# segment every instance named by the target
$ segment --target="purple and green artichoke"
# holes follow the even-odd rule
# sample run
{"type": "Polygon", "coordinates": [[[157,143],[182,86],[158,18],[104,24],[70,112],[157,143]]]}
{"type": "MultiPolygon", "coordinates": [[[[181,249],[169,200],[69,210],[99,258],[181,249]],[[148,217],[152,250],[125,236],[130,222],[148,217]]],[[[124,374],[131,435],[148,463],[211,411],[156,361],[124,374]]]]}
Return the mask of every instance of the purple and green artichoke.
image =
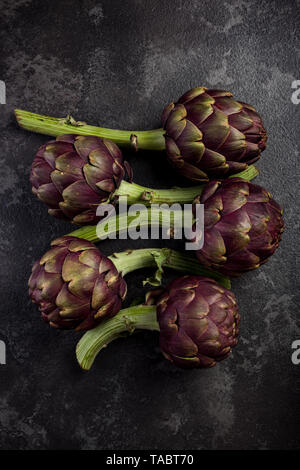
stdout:
{"type": "Polygon", "coordinates": [[[165,357],[177,366],[185,368],[200,368],[211,367],[228,356],[233,348],[237,343],[238,329],[240,317],[236,300],[234,294],[211,279],[197,276],[185,276],[174,281],[169,284],[157,302],[157,318],[160,329],[160,346],[165,357]]]}
{"type": "Polygon", "coordinates": [[[35,262],[29,281],[29,294],[33,302],[37,304],[44,320],[54,327],[69,329],[84,330],[93,328],[104,318],[112,317],[120,310],[127,291],[127,285],[111,260],[99,252],[92,242],[70,236],[64,236],[52,242],[50,250],[39,260],[35,262]]]}
{"type": "Polygon", "coordinates": [[[222,181],[212,181],[206,185],[202,193],[195,201],[204,204],[204,244],[202,249],[195,253],[201,264],[230,276],[236,277],[247,271],[257,268],[266,262],[278,247],[284,229],[283,212],[278,203],[273,199],[268,191],[262,187],[239,178],[232,178],[222,181]]]}
{"type": "Polygon", "coordinates": [[[168,159],[172,166],[176,168],[180,174],[194,181],[206,181],[214,177],[225,177],[245,170],[247,166],[258,160],[261,152],[265,149],[267,137],[261,118],[253,106],[234,100],[232,92],[196,87],[186,93],[175,103],[170,104],[163,110],[162,121],[165,130],[166,150],[168,159]]]}
{"type": "Polygon", "coordinates": [[[238,306],[234,294],[211,278],[200,276],[184,276],[173,281],[163,290],[150,291],[146,296],[146,304],[133,306],[122,310],[114,317],[103,322],[93,330],[86,333],[79,342],[76,349],[77,360],[84,370],[90,369],[98,353],[112,341],[125,333],[132,333],[136,330],[148,330],[160,332],[160,347],[165,357],[175,365],[182,368],[207,368],[226,358],[237,343],[240,317],[238,311],[238,306]]]}
{"type": "Polygon", "coordinates": [[[128,163],[124,160],[121,152],[117,145],[107,139],[102,139],[98,137],[74,135],[62,135],[40,147],[33,161],[30,178],[33,193],[49,207],[49,214],[65,220],[70,220],[74,223],[80,225],[93,224],[99,221],[96,211],[99,204],[107,202],[112,194],[119,186],[121,182],[127,175],[131,179],[131,169],[128,163]]]}
{"type": "Polygon", "coordinates": [[[120,146],[134,146],[135,150],[142,149],[158,151],[166,150],[168,160],[171,164],[180,174],[193,181],[205,182],[213,178],[227,177],[242,171],[246,169],[248,165],[258,160],[261,152],[265,149],[267,137],[261,118],[254,107],[242,102],[234,100],[232,93],[228,91],[208,89],[204,87],[196,87],[184,94],[176,103],[172,103],[165,107],[162,114],[162,122],[163,128],[146,131],[132,131],[103,128],[89,125],[69,117],[65,119],[50,117],[16,109],[15,112],[18,123],[22,128],[48,135],[57,136],[64,133],[73,134],[93,135],[110,139],[120,146]]]}

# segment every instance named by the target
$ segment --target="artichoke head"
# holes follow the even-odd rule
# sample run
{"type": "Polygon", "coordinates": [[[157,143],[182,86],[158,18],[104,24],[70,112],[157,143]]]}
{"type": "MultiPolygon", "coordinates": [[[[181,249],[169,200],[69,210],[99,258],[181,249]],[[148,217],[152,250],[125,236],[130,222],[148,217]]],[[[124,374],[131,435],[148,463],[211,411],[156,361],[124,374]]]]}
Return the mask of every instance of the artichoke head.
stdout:
{"type": "Polygon", "coordinates": [[[230,178],[223,181],[212,181],[206,185],[201,195],[195,200],[204,204],[204,246],[196,252],[197,257],[203,265],[229,276],[236,277],[247,271],[255,269],[266,262],[278,247],[284,227],[284,223],[282,215],[282,210],[278,203],[273,199],[268,191],[262,187],[249,182],[240,178],[230,178]]]}
{"type": "Polygon", "coordinates": [[[237,344],[238,328],[240,318],[236,301],[234,294],[220,285],[212,279],[199,276],[186,276],[177,279],[170,283],[157,302],[157,318],[160,328],[160,346],[165,357],[177,366],[184,368],[205,368],[214,366],[217,362],[226,358],[230,353],[232,348],[237,344]]]}
{"type": "Polygon", "coordinates": [[[29,281],[29,294],[33,302],[37,304],[44,320],[54,327],[67,329],[86,330],[93,328],[104,318],[109,318],[115,315],[121,309],[122,303],[126,295],[127,287],[126,283],[110,259],[100,253],[92,242],[70,236],[65,236],[51,242],[51,249],[39,260],[35,262],[29,281]]]}
{"type": "Polygon", "coordinates": [[[212,177],[225,177],[245,170],[247,166],[258,160],[261,152],[265,149],[267,137],[261,118],[253,107],[242,102],[235,101],[231,92],[197,87],[184,94],[176,103],[172,103],[165,107],[162,116],[162,124],[165,130],[166,149],[168,160],[183,176],[195,181],[207,181],[212,177]]]}
{"type": "Polygon", "coordinates": [[[92,136],[62,135],[40,147],[33,161],[30,178],[33,193],[42,201],[48,205],[50,215],[66,220],[69,220],[78,225],[96,224],[99,220],[96,214],[98,205],[109,201],[111,196],[126,176],[130,179],[132,172],[128,163],[124,160],[121,152],[117,145],[110,140],[92,136]]]}

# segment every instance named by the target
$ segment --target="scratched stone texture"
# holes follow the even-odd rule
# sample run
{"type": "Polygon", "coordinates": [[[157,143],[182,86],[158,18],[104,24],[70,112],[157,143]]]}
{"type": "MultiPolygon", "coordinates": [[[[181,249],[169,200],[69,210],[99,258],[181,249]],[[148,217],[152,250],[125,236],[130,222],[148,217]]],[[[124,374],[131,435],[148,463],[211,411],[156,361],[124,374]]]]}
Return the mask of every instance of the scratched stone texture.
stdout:
{"type": "MultiPolygon", "coordinates": [[[[291,449],[300,447],[300,367],[291,363],[291,342],[300,338],[298,265],[299,237],[299,105],[291,103],[292,81],[299,79],[299,1],[239,0],[218,1],[144,0],[100,1],[0,0],[1,19],[0,38],[0,79],[6,81],[7,105],[0,105],[0,279],[0,339],[7,344],[7,365],[0,365],[0,449],[291,449]],[[171,366],[160,354],[157,334],[144,332],[111,344],[99,357],[90,373],[83,373],[76,364],[74,349],[80,334],[53,330],[43,323],[27,295],[27,282],[33,262],[47,250],[50,240],[71,230],[72,225],[50,218],[46,209],[31,193],[29,173],[34,153],[48,137],[19,130],[12,115],[15,107],[56,116],[64,116],[69,112],[78,119],[111,127],[141,129],[159,126],[162,107],[195,85],[230,89],[238,99],[252,103],[261,113],[269,135],[268,147],[258,164],[261,173],[257,181],[268,189],[284,208],[286,229],[280,248],[267,265],[232,282],[242,315],[240,341],[230,358],[210,370],[185,372],[171,366]]],[[[136,182],[158,187],[186,184],[169,169],[162,154],[140,153],[126,155],[133,167],[136,182]]],[[[163,241],[109,241],[100,245],[104,253],[143,246],[165,246],[163,241]]],[[[127,303],[143,293],[142,282],[147,272],[128,275],[129,294],[127,303]]]]}

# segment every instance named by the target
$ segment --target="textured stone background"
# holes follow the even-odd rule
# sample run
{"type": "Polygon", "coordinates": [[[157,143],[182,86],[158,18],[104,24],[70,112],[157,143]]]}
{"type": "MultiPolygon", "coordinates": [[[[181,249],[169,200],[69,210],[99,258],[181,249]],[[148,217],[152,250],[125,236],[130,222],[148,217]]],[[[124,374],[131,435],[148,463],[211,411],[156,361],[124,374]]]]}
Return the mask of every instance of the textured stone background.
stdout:
{"type": "MultiPolygon", "coordinates": [[[[51,449],[55,448],[108,449],[258,449],[299,448],[300,388],[300,367],[291,363],[291,342],[300,338],[299,310],[297,306],[298,275],[296,261],[298,252],[299,148],[299,106],[291,103],[292,81],[299,78],[299,1],[250,0],[246,1],[122,0],[100,1],[0,0],[1,19],[0,42],[2,47],[0,77],[7,85],[7,105],[0,105],[0,194],[1,198],[0,291],[0,338],[6,342],[8,351],[7,366],[0,366],[0,448],[5,449],[51,449]],[[80,335],[50,329],[42,322],[27,296],[27,281],[33,261],[46,251],[51,239],[70,231],[71,225],[50,218],[45,208],[31,194],[28,176],[34,152],[48,137],[19,130],[14,122],[13,109],[17,107],[52,115],[64,116],[70,111],[77,119],[112,127],[144,129],[159,126],[162,107],[197,84],[233,90],[237,98],[255,105],[262,115],[269,134],[268,147],[259,163],[261,174],[257,181],[268,188],[285,208],[286,231],[280,248],[266,266],[233,282],[233,288],[239,300],[242,316],[240,343],[230,358],[211,370],[184,372],[171,366],[160,354],[157,334],[143,333],[117,342],[104,351],[90,372],[83,374],[75,362],[74,348],[80,335]]],[[[140,153],[127,156],[135,170],[135,181],[144,184],[167,187],[180,182],[161,157],[140,153]]],[[[146,272],[127,276],[131,299],[142,292],[141,282],[146,272]]],[[[127,247],[141,247],[141,242],[104,242],[101,247],[106,254],[127,247]]],[[[151,245],[162,246],[162,241],[151,245]]]]}

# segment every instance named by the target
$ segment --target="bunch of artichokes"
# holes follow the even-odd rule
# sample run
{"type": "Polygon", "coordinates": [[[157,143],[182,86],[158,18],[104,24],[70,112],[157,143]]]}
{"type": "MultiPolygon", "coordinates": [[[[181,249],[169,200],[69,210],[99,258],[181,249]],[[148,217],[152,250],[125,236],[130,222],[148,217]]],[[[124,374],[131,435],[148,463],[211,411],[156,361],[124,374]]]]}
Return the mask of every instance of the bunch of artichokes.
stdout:
{"type": "Polygon", "coordinates": [[[77,348],[77,360],[84,369],[89,369],[99,351],[126,330],[147,329],[160,331],[160,345],[164,356],[177,366],[185,368],[211,367],[228,355],[237,342],[239,319],[238,307],[227,276],[236,277],[265,263],[278,247],[284,227],[281,208],[265,189],[250,182],[258,173],[253,165],[259,158],[266,145],[267,136],[261,118],[252,106],[235,100],[230,92],[197,87],[187,92],[176,102],[165,106],[162,115],[162,128],[149,131],[125,131],[100,128],[76,121],[72,118],[58,119],[19,110],[14,111],[21,128],[57,137],[39,149],[33,162],[30,178],[33,192],[49,207],[49,214],[82,225],[94,225],[99,221],[97,206],[109,202],[117,203],[119,196],[127,196],[129,204],[141,202],[148,206],[154,203],[192,202],[204,204],[204,246],[193,256],[167,249],[149,249],[129,251],[106,257],[91,243],[98,240],[95,226],[84,227],[51,243],[51,249],[34,264],[29,282],[29,292],[33,302],[37,304],[44,320],[54,327],[89,331],[81,339],[77,348]],[[156,151],[165,150],[168,161],[182,176],[202,184],[193,187],[162,190],[142,187],[131,182],[132,171],[117,145],[156,151]],[[159,284],[163,265],[192,275],[176,279],[161,292],[151,291],[146,297],[146,303],[120,310],[128,288],[122,276],[133,270],[153,266],[159,267],[152,284],[159,284]]]}

